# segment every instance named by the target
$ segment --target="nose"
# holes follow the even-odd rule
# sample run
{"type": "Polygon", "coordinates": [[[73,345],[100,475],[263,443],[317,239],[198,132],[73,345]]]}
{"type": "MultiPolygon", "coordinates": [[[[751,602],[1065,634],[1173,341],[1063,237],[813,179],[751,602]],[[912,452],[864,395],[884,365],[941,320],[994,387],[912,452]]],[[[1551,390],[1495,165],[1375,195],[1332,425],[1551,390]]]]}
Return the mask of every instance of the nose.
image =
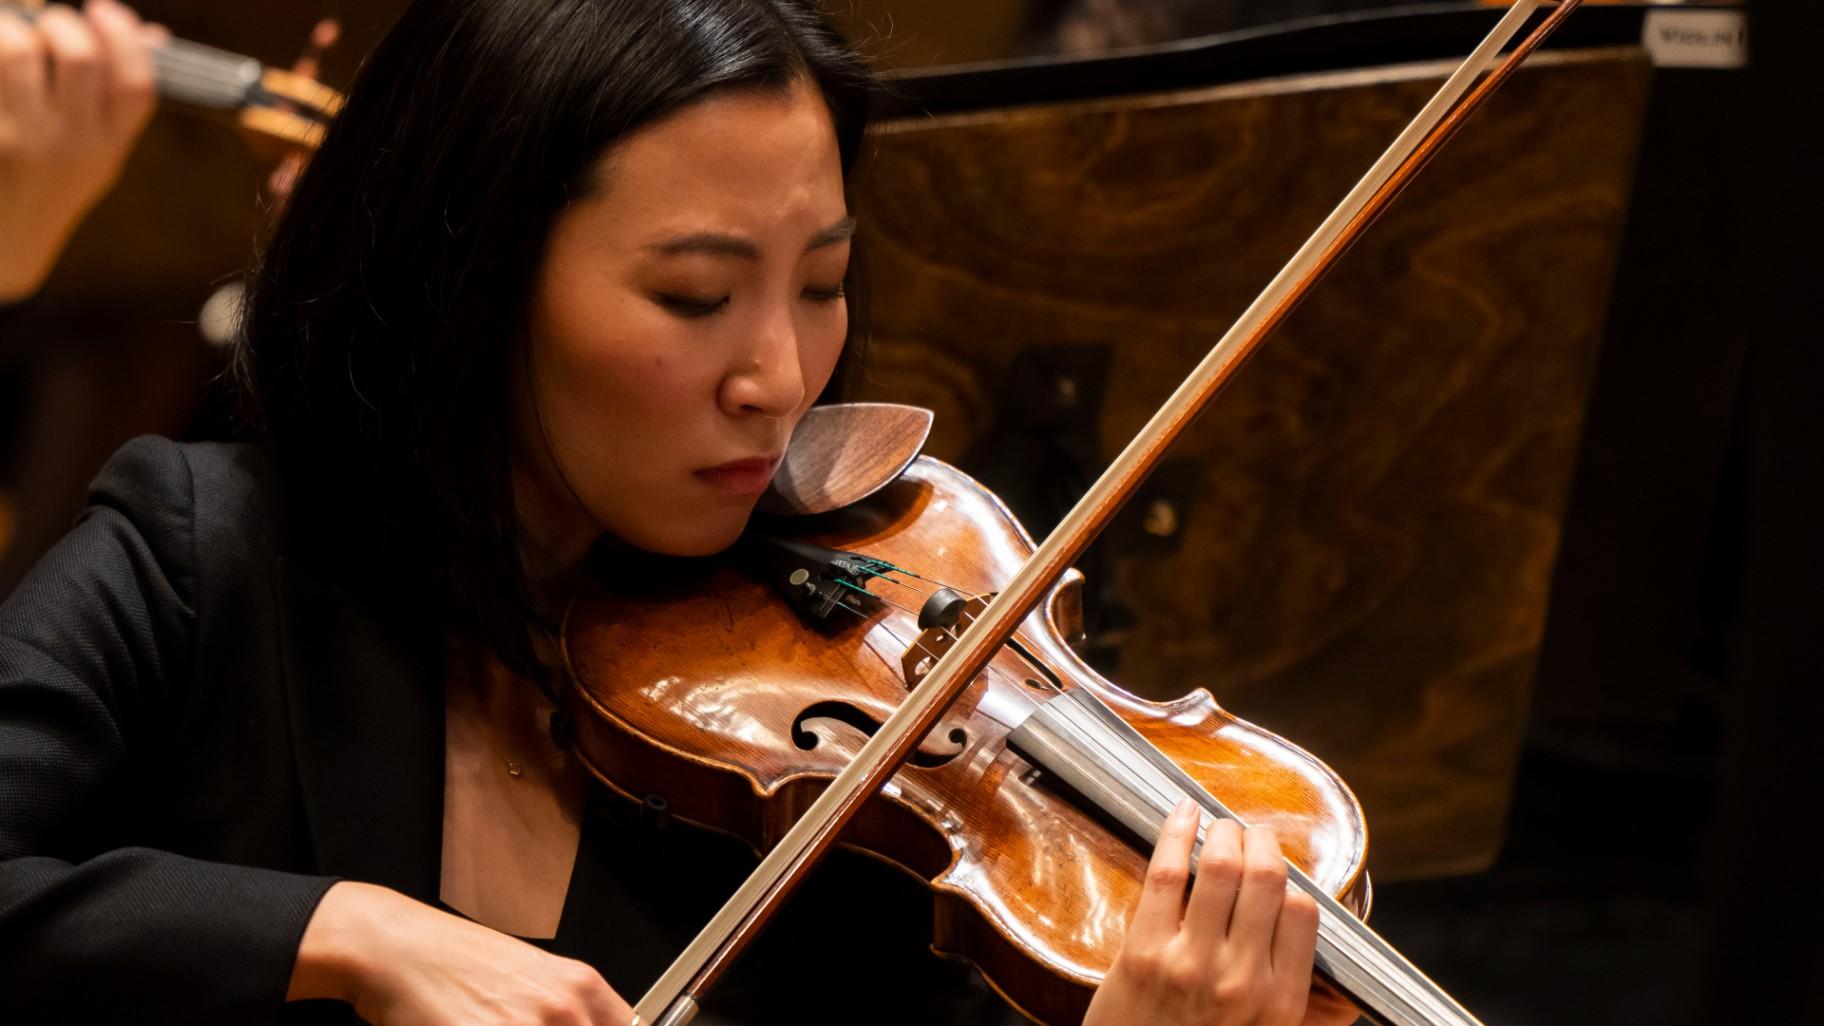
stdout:
{"type": "Polygon", "coordinates": [[[720,399],[725,411],[732,415],[759,414],[770,417],[785,417],[795,411],[805,399],[806,389],[798,341],[799,335],[789,308],[771,311],[758,323],[734,366],[723,381],[720,399]]]}

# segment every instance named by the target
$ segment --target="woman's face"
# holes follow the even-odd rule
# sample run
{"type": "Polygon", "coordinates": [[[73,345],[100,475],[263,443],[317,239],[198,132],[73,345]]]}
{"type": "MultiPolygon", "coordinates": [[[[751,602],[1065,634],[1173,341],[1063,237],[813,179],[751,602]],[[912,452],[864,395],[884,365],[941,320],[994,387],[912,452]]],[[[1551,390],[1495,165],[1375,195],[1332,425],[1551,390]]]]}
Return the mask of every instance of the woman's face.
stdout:
{"type": "Polygon", "coordinates": [[[711,96],[622,140],[603,159],[597,189],[559,215],[536,288],[530,326],[530,378],[517,390],[515,487],[522,518],[541,549],[564,561],[577,559],[602,531],[640,549],[667,555],[705,555],[724,549],[737,538],[776,467],[797,422],[829,379],[845,341],[848,314],[842,288],[853,232],[832,118],[814,86],[799,82],[788,92],[730,92],[711,96]]]}

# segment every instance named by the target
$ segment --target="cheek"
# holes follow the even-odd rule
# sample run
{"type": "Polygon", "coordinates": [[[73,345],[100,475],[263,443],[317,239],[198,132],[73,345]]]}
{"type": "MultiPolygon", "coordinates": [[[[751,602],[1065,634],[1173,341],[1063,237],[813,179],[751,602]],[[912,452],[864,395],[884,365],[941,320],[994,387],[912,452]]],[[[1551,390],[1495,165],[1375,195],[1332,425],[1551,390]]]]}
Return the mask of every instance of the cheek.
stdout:
{"type": "Polygon", "coordinates": [[[535,320],[532,347],[534,390],[544,434],[555,461],[552,484],[560,501],[579,502],[595,527],[637,548],[664,555],[701,556],[720,551],[736,539],[752,507],[708,498],[691,471],[727,449],[727,439],[718,429],[717,388],[722,375],[715,340],[638,296],[603,288],[589,295],[552,296],[535,320]]]}
{"type": "Polygon", "coordinates": [[[845,351],[848,333],[848,320],[847,305],[845,301],[824,323],[820,323],[806,335],[806,343],[801,346],[801,369],[806,387],[806,395],[800,414],[814,402],[828,384],[837,365],[845,351]]]}
{"type": "Polygon", "coordinates": [[[687,412],[700,397],[713,394],[714,373],[681,357],[683,341],[670,338],[669,325],[646,323],[647,319],[622,313],[583,321],[553,322],[541,345],[534,343],[534,365],[545,428],[570,474],[590,474],[590,468],[623,469],[663,457],[667,449],[676,447],[687,412]]]}
{"type": "Polygon", "coordinates": [[[619,515],[650,478],[683,457],[684,419],[714,391],[714,369],[685,359],[692,340],[681,338],[679,323],[622,289],[572,287],[560,278],[543,291],[531,338],[534,391],[543,433],[557,459],[566,483],[605,524],[619,515]]]}

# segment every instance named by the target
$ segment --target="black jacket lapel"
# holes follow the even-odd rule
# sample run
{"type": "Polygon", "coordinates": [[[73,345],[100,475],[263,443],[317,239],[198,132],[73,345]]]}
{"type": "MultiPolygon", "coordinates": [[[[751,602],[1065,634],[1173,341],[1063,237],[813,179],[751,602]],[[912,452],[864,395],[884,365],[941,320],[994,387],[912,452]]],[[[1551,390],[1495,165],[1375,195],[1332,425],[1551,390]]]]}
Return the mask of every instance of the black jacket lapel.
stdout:
{"type": "Polygon", "coordinates": [[[281,630],[288,705],[302,793],[319,872],[385,885],[422,900],[435,899],[439,890],[445,742],[441,644],[381,619],[345,592],[310,575],[289,558],[280,560],[281,630]]]}

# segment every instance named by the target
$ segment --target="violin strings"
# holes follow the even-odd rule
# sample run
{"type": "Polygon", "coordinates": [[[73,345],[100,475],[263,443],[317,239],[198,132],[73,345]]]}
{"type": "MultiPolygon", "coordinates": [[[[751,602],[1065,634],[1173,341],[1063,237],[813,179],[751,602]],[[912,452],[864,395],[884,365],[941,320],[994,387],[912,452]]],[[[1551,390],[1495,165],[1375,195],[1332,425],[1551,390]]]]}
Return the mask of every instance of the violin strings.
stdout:
{"type": "Polygon", "coordinates": [[[248,98],[248,91],[236,85],[215,79],[180,72],[174,74],[160,73],[156,77],[159,86],[168,93],[181,93],[180,98],[198,97],[200,105],[215,106],[236,106],[248,98]]]}
{"type": "Polygon", "coordinates": [[[930,578],[883,560],[863,556],[864,563],[857,568],[863,572],[928,596],[935,592],[924,592],[908,584],[872,568],[883,567],[892,572],[901,574],[931,584],[937,589],[947,589],[961,593],[964,589],[930,578]]]}
{"type": "Polygon", "coordinates": [[[240,73],[242,68],[250,65],[258,67],[260,62],[250,57],[183,40],[171,40],[153,52],[156,61],[181,61],[196,66],[240,73]]]}
{"type": "MultiPolygon", "coordinates": [[[[1064,694],[1065,690],[1053,671],[1048,667],[1015,638],[1010,636],[1005,647],[1011,651],[1037,673],[1037,678],[1027,678],[1060,695],[1064,694]]],[[[976,593],[969,596],[970,601],[986,600],[990,593],[976,593]]],[[[945,632],[955,641],[960,641],[960,633],[945,627],[945,632]]]]}
{"type": "MultiPolygon", "coordinates": [[[[916,649],[932,660],[933,667],[943,654],[934,651],[922,641],[922,632],[909,643],[884,621],[876,625],[897,643],[909,649],[916,649]]],[[[912,610],[846,582],[838,581],[843,586],[878,599],[883,603],[910,615],[915,615],[912,610]]],[[[996,676],[1007,686],[1013,686],[1007,674],[990,662],[983,670],[983,677],[996,676]]],[[[1039,682],[1058,694],[1064,694],[1063,689],[1052,680],[1050,673],[1041,670],[1038,676],[1039,682]]],[[[834,604],[865,621],[869,615],[866,611],[839,600],[834,604]]],[[[953,629],[940,627],[939,631],[953,641],[960,641],[960,634],[953,629]]],[[[1015,653],[1030,664],[1031,658],[1018,646],[1012,646],[1015,653]]]]}
{"type": "Polygon", "coordinates": [[[916,611],[891,600],[881,595],[876,594],[859,585],[839,579],[835,579],[834,583],[840,586],[870,597],[910,615],[917,616],[916,611]]]}
{"type": "MultiPolygon", "coordinates": [[[[1027,679],[1057,694],[1063,694],[1064,690],[1054,673],[1016,640],[1010,639],[1007,647],[1038,675],[1027,679]]],[[[904,587],[928,598],[929,594],[872,568],[881,566],[954,591],[961,591],[905,570],[885,561],[864,557],[857,564],[857,570],[871,577],[904,587]]],[[[917,619],[919,612],[886,597],[869,591],[864,587],[838,578],[833,582],[844,588],[872,598],[917,619]]],[[[882,627],[897,642],[909,648],[915,648],[934,660],[941,659],[941,654],[933,651],[918,639],[908,643],[883,623],[882,627]]],[[[935,629],[955,643],[961,640],[961,633],[953,627],[940,626],[935,629]]],[[[861,609],[837,600],[839,605],[865,620],[868,614],[861,609]]],[[[984,669],[984,674],[999,674],[1005,679],[1005,672],[996,669],[992,662],[984,669]]],[[[970,602],[987,598],[987,593],[969,594],[970,602]]]]}
{"type": "MultiPolygon", "coordinates": [[[[916,619],[919,612],[853,584],[838,580],[837,584],[873,598],[916,619]]],[[[916,647],[935,659],[941,657],[939,653],[933,652],[919,641],[915,640],[910,647],[916,647]]],[[[941,627],[937,629],[954,641],[960,640],[960,636],[951,628],[941,627]]],[[[865,618],[866,614],[859,610],[844,604],[845,608],[849,608],[865,618]]],[[[902,640],[895,634],[895,641],[902,640]]]]}
{"type": "Polygon", "coordinates": [[[212,54],[198,53],[187,48],[175,45],[170,45],[153,52],[154,63],[163,66],[182,66],[225,73],[231,72],[239,74],[241,65],[245,63],[244,59],[229,60],[212,54]]]}
{"type": "MultiPolygon", "coordinates": [[[[891,607],[916,618],[918,612],[848,582],[837,580],[837,584],[874,598],[891,607]]],[[[916,638],[907,646],[916,648],[934,660],[941,658],[941,654],[933,651],[916,638]]],[[[839,606],[849,610],[863,619],[867,619],[867,612],[843,602],[837,602],[839,606]]],[[[908,644],[883,623],[882,628],[897,642],[908,644]]],[[[953,641],[958,640],[959,636],[947,628],[939,628],[942,632],[949,636],[953,641]]]]}
{"type": "Polygon", "coordinates": [[[894,571],[921,580],[934,584],[940,587],[947,587],[947,585],[885,561],[877,560],[870,560],[879,565],[885,566],[894,571]]]}
{"type": "Polygon", "coordinates": [[[155,61],[154,68],[156,76],[160,78],[185,78],[193,81],[210,83],[226,88],[231,86],[238,90],[244,90],[247,84],[238,77],[223,74],[218,69],[214,69],[167,63],[163,61],[155,61]]]}
{"type": "Polygon", "coordinates": [[[178,99],[201,106],[234,108],[242,105],[248,99],[248,91],[243,83],[228,80],[205,72],[159,67],[156,71],[156,78],[166,93],[178,99]]]}
{"type": "MultiPolygon", "coordinates": [[[[156,74],[162,85],[178,99],[203,106],[233,108],[259,101],[261,95],[256,88],[260,83],[264,70],[260,62],[250,57],[182,40],[174,40],[155,50],[153,55],[156,74]]],[[[320,112],[310,103],[301,103],[309,112],[320,116],[320,112]]]]}
{"type": "MultiPolygon", "coordinates": [[[[856,568],[862,573],[874,578],[888,582],[915,592],[928,598],[936,592],[926,592],[906,582],[874,569],[867,565],[860,565],[856,568]]],[[[886,566],[889,571],[906,574],[921,580],[928,580],[889,564],[878,561],[869,561],[875,565],[886,566]]],[[[928,581],[926,583],[937,583],[928,581]]]]}
{"type": "MultiPolygon", "coordinates": [[[[966,593],[964,589],[925,577],[883,561],[869,559],[869,563],[886,567],[890,570],[904,574],[933,585],[938,589],[950,590],[959,594],[967,594],[967,601],[985,600],[991,593],[978,592],[966,593]]],[[[905,582],[874,570],[867,566],[859,566],[861,572],[912,591],[928,599],[932,597],[936,591],[926,592],[905,582]]],[[[885,601],[884,597],[874,596],[885,601]]],[[[906,607],[895,606],[902,609],[906,607]]]]}
{"type": "MultiPolygon", "coordinates": [[[[837,583],[878,600],[909,615],[916,616],[915,612],[905,607],[846,582],[837,581],[837,583]]],[[[914,639],[907,647],[916,648],[935,660],[941,658],[941,654],[933,651],[923,644],[922,640],[914,639]]],[[[837,600],[836,605],[855,614],[859,618],[865,620],[869,617],[864,610],[837,600]]],[[[883,622],[880,626],[898,643],[908,644],[883,622]]]]}
{"type": "Polygon", "coordinates": [[[241,65],[210,58],[193,58],[180,52],[160,51],[154,54],[154,68],[161,73],[189,73],[227,84],[231,83],[240,88],[244,88],[250,84],[248,71],[241,65]]]}

